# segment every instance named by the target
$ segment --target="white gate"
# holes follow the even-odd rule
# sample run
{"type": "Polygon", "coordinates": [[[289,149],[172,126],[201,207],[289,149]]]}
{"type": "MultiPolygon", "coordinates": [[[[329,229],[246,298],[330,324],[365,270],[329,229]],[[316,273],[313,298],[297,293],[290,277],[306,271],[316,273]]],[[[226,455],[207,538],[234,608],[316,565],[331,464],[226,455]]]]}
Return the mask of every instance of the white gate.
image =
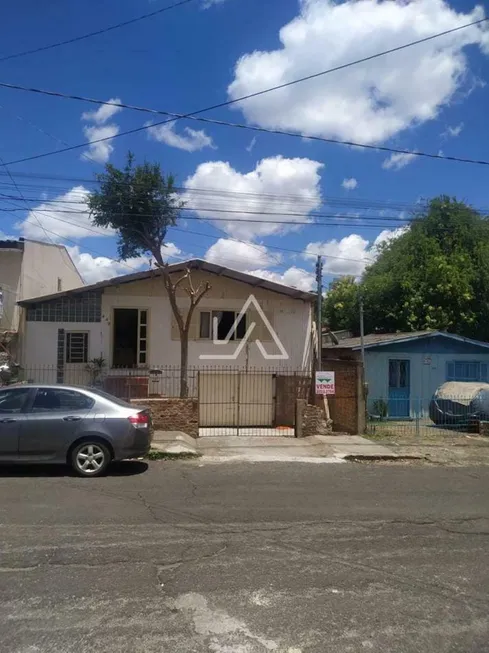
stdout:
{"type": "MultiPolygon", "coordinates": [[[[275,379],[273,373],[237,372],[224,372],[199,372],[199,426],[207,428],[216,427],[228,427],[232,429],[229,434],[239,434],[239,427],[273,427],[275,412],[275,379]]],[[[216,434],[222,434],[220,428],[216,434]]],[[[249,433],[247,428],[248,436],[255,433],[249,433]]]]}

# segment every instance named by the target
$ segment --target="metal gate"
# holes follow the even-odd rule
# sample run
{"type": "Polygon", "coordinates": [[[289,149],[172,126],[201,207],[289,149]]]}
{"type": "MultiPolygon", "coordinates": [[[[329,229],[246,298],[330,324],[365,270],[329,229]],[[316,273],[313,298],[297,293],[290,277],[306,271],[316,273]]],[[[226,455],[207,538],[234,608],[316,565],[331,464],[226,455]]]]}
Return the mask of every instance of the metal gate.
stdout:
{"type": "Polygon", "coordinates": [[[269,431],[273,429],[275,418],[275,375],[269,372],[259,373],[252,372],[232,371],[207,372],[199,371],[199,425],[203,431],[202,435],[270,435],[269,431]]]}

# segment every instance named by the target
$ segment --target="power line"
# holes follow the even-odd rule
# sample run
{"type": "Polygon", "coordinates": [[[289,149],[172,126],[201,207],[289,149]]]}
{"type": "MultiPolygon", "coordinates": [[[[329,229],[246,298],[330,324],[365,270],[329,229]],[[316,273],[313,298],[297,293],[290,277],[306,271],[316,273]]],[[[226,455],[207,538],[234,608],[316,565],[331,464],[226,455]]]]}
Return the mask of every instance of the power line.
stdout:
{"type": "Polygon", "coordinates": [[[36,219],[41,229],[43,229],[46,236],[52,243],[52,239],[48,235],[41,222],[35,211],[30,210],[29,206],[15,180],[8,168],[3,161],[3,160],[0,156],[0,164],[4,166],[6,171],[14,186],[17,190],[20,195],[23,199],[28,211],[32,212],[33,215],[36,219]]]}
{"type": "Polygon", "coordinates": [[[194,1],[195,0],[182,0],[178,2],[164,7],[149,13],[144,14],[128,20],[73,38],[32,49],[0,57],[0,62],[6,61],[37,53],[54,49],[59,47],[77,42],[115,30],[155,16],[194,1]]]}
{"type": "MultiPolygon", "coordinates": [[[[103,235],[100,231],[93,227],[91,227],[57,217],[46,213],[40,212],[42,214],[48,215],[51,219],[97,234],[98,236],[103,235]]],[[[171,227],[174,231],[178,231],[183,233],[219,240],[216,236],[213,235],[175,227],[171,227]]],[[[304,251],[297,250],[268,245],[263,245],[267,249],[272,249],[289,253],[300,254],[304,254],[304,251]]],[[[330,255],[323,255],[327,258],[357,262],[362,262],[367,259],[359,259],[330,255]]],[[[227,239],[237,242],[252,246],[256,246],[256,244],[234,238],[227,236],[227,239]]],[[[46,229],[46,231],[55,235],[60,238],[64,238],[57,233],[46,229]]],[[[8,212],[7,208],[2,210],[8,212]]],[[[75,241],[70,241],[74,243],[79,244],[75,241]]],[[[105,257],[105,254],[99,254],[105,257]]]]}
{"type": "MultiPolygon", "coordinates": [[[[325,214],[317,214],[310,217],[322,217],[334,219],[343,219],[350,222],[323,222],[288,220],[276,220],[253,218],[239,219],[241,218],[209,218],[214,222],[245,224],[249,223],[266,224],[316,226],[346,226],[357,225],[362,220],[373,221],[377,220],[388,224],[394,222],[403,225],[408,225],[413,222],[401,218],[376,216],[368,217],[334,214],[329,215],[325,214]]],[[[301,217],[307,217],[307,214],[303,214],[285,213],[279,214],[262,211],[249,211],[222,209],[209,209],[199,208],[198,211],[219,212],[235,214],[270,215],[285,215],[301,217]]],[[[81,215],[89,215],[90,211],[81,211],[65,209],[56,209],[56,214],[81,215]]],[[[19,207],[15,207],[12,209],[6,209],[0,208],[0,212],[23,211],[26,209],[19,207]]],[[[190,220],[203,220],[200,217],[183,215],[181,219],[190,220]]],[[[152,214],[138,214],[142,218],[151,218],[152,214]]],[[[381,228],[387,226],[384,224],[373,226],[381,228]]],[[[119,214],[127,217],[132,214],[119,214]]],[[[187,210],[197,210],[189,207],[187,210]]]]}
{"type": "Polygon", "coordinates": [[[214,119],[203,118],[199,114],[216,109],[225,107],[282,88],[324,75],[400,50],[479,24],[486,22],[489,18],[484,18],[461,26],[361,59],[277,86],[188,113],[180,114],[122,103],[115,103],[82,96],[68,94],[15,84],[0,83],[0,87],[52,96],[60,98],[86,102],[99,105],[114,106],[151,114],[169,116],[169,119],[122,132],[112,136],[93,140],[59,150],[49,152],[8,162],[8,165],[29,161],[64,152],[70,151],[123,136],[132,134],[183,119],[187,119],[217,125],[245,129],[261,133],[277,134],[314,141],[345,145],[378,151],[419,156],[430,158],[482,165],[489,165],[489,161],[471,159],[417,151],[413,151],[376,145],[365,144],[279,130],[214,119]]]}
{"type": "MultiPolygon", "coordinates": [[[[193,195],[233,197],[255,200],[277,201],[281,204],[287,203],[310,204],[312,200],[301,195],[279,195],[268,193],[257,193],[241,191],[227,191],[223,189],[215,188],[202,189],[198,188],[189,188],[176,186],[174,190],[184,193],[188,193],[193,195]]],[[[374,208],[404,211],[411,210],[418,210],[423,206],[423,202],[411,203],[389,200],[343,197],[329,196],[325,199],[317,198],[321,205],[338,205],[346,207],[350,206],[354,208],[374,208]]],[[[50,176],[46,175],[18,172],[17,177],[44,179],[60,181],[69,181],[84,184],[90,183],[95,185],[99,182],[95,179],[76,177],[50,176]]],[[[22,187],[44,190],[48,188],[58,192],[64,190],[72,190],[72,186],[56,186],[41,184],[33,184],[23,183],[22,187]]],[[[41,197],[39,201],[54,202],[41,197]]],[[[0,176],[7,174],[0,171],[0,176]]],[[[0,182],[0,184],[9,186],[4,182],[0,182]]]]}
{"type": "MultiPolygon", "coordinates": [[[[214,125],[238,128],[260,133],[265,133],[281,135],[318,142],[356,147],[376,151],[411,155],[420,157],[481,165],[489,165],[489,161],[472,159],[418,151],[413,151],[385,146],[364,144],[351,141],[347,141],[306,134],[290,132],[284,130],[267,128],[214,119],[205,118],[191,114],[178,114],[160,110],[149,109],[125,104],[118,104],[76,96],[71,96],[60,94],[46,93],[51,95],[89,102],[101,105],[117,106],[133,110],[162,115],[171,116],[170,119],[146,125],[121,132],[112,136],[96,139],[61,149],[47,152],[7,162],[8,166],[71,151],[124,136],[142,132],[160,125],[171,123],[181,119],[187,119],[214,125]]],[[[0,87],[17,88],[39,92],[38,90],[2,83],[0,83],[0,87]]],[[[196,113],[209,110],[204,109],[196,113]]]]}
{"type": "MultiPolygon", "coordinates": [[[[280,211],[237,209],[225,207],[208,207],[202,206],[194,207],[185,205],[182,210],[197,212],[222,213],[252,215],[303,217],[345,218],[354,219],[366,219],[368,216],[363,216],[347,214],[333,213],[329,214],[325,213],[319,213],[316,208],[308,212],[298,212],[280,211]]],[[[87,201],[79,200],[44,200],[41,198],[33,198],[17,197],[0,193],[5,198],[13,201],[36,202],[51,204],[85,205],[87,201]]],[[[372,219],[378,219],[384,221],[397,221],[408,222],[408,220],[399,216],[372,216],[372,219]]],[[[84,213],[88,215],[89,211],[66,210],[60,209],[59,212],[80,213],[84,213]]],[[[221,218],[212,218],[213,220],[232,221],[234,219],[221,218]]],[[[152,217],[152,214],[148,214],[138,213],[139,217],[152,217]]],[[[279,220],[279,224],[291,222],[279,220]]],[[[309,220],[303,224],[310,224],[309,220]]]]}

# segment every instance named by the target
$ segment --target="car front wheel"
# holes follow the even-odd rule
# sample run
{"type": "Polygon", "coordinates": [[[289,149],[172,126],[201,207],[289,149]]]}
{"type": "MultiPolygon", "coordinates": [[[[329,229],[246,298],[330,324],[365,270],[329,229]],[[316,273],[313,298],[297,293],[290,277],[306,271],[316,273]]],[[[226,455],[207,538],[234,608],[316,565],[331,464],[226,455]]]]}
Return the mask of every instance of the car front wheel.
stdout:
{"type": "Polygon", "coordinates": [[[71,463],[74,470],[78,475],[88,477],[93,477],[102,475],[106,470],[111,460],[110,452],[105,445],[99,442],[89,441],[81,443],[73,449],[71,456],[71,463]]]}

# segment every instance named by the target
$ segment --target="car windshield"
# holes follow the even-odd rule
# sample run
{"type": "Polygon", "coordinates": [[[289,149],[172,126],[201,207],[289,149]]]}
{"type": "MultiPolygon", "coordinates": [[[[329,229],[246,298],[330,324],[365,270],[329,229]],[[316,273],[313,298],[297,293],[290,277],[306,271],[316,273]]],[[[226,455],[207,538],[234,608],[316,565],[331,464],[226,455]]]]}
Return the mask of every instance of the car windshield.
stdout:
{"type": "Polygon", "coordinates": [[[123,407],[134,408],[134,406],[126,401],[115,396],[111,394],[105,392],[97,388],[90,387],[89,390],[93,393],[102,397],[118,405],[123,407]]]}

